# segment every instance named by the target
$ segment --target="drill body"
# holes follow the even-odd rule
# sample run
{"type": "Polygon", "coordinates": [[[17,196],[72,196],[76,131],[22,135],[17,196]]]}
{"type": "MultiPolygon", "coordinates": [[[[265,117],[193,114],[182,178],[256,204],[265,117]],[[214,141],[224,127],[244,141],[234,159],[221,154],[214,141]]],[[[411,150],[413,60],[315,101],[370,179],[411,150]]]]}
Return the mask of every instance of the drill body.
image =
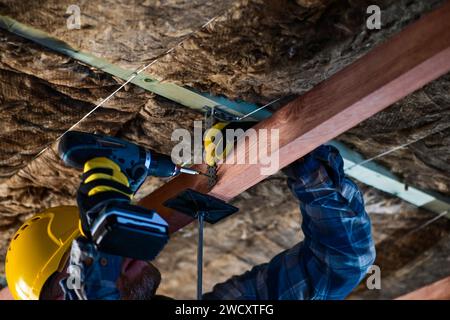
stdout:
{"type": "Polygon", "coordinates": [[[58,149],[59,155],[66,165],[77,168],[82,169],[86,162],[94,158],[101,157],[107,158],[119,165],[122,171],[127,177],[130,183],[130,187],[134,193],[144,181],[147,176],[166,177],[176,176],[180,171],[180,168],[172,162],[170,157],[144,148],[133,143],[117,138],[106,136],[75,131],[68,131],[62,138],[59,144],[58,149]]]}
{"type": "Polygon", "coordinates": [[[163,249],[169,238],[167,222],[156,212],[131,203],[131,198],[148,176],[170,177],[180,173],[180,168],[174,164],[168,156],[157,153],[132,143],[117,138],[74,131],[69,131],[61,138],[58,148],[59,155],[66,165],[84,170],[81,183],[77,193],[77,200],[80,216],[82,231],[86,238],[94,243],[97,249],[105,253],[143,260],[152,260],[163,249]]]}

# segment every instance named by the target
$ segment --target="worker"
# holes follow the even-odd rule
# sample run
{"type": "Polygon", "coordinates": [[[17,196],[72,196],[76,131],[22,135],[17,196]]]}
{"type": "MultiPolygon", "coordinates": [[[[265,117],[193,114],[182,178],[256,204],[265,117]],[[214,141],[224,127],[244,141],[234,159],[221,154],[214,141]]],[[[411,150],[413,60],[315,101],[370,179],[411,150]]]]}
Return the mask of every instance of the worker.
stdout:
{"type": "MultiPolygon", "coordinates": [[[[374,261],[375,251],[371,233],[371,222],[364,208],[363,195],[356,185],[344,175],[342,159],[337,149],[331,146],[322,146],[282,170],[286,173],[288,186],[300,203],[304,240],[293,247],[280,253],[267,263],[255,266],[249,271],[214,286],[212,291],[204,294],[203,299],[239,299],[244,300],[287,299],[291,300],[308,299],[344,299],[361,281],[374,261]]],[[[24,224],[13,239],[7,254],[6,273],[9,289],[15,299],[67,299],[68,265],[72,258],[73,244],[89,247],[89,241],[82,237],[83,232],[75,207],[60,207],[47,210],[33,217],[24,224]]],[[[81,264],[91,272],[85,282],[89,299],[106,299],[110,298],[131,299],[151,299],[164,298],[156,294],[162,275],[151,262],[113,256],[105,257],[104,253],[96,251],[91,245],[90,254],[81,264]]],[[[126,187],[130,185],[121,169],[120,164],[105,158],[95,158],[86,162],[84,179],[89,179],[92,168],[108,168],[101,175],[104,182],[105,176],[126,187]]],[[[98,192],[106,192],[123,200],[125,192],[106,186],[94,186],[98,192]]],[[[92,194],[89,189],[83,188],[83,201],[89,202],[92,194]]],[[[90,202],[89,207],[96,206],[90,202]]]]}

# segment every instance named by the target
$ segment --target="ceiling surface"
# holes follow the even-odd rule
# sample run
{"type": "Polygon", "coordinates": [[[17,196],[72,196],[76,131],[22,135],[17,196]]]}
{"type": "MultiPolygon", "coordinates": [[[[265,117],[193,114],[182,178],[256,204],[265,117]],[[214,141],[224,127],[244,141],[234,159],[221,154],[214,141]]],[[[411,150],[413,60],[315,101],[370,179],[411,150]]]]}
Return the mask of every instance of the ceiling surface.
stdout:
{"type": "MultiPolygon", "coordinates": [[[[0,14],[46,32],[76,48],[96,55],[122,67],[133,70],[152,61],[157,60],[146,72],[159,80],[190,87],[199,91],[260,104],[279,98],[302,94],[329,77],[443,2],[434,0],[369,1],[382,7],[382,30],[367,30],[365,23],[368,1],[285,0],[185,1],[180,0],[78,1],[81,12],[81,29],[68,30],[66,9],[73,1],[42,0],[25,2],[0,0],[0,14]],[[201,26],[214,18],[205,28],[201,26]]],[[[63,166],[55,154],[55,139],[118,87],[123,81],[5,31],[0,30],[0,163],[0,260],[4,259],[8,241],[15,230],[31,214],[50,206],[75,203],[74,194],[79,181],[79,172],[63,166]]],[[[377,160],[409,185],[450,196],[450,74],[447,74],[337,138],[368,158],[405,143],[424,138],[377,160]]],[[[278,252],[301,240],[298,205],[285,186],[283,176],[277,175],[245,192],[232,202],[240,207],[240,213],[206,230],[205,288],[211,288],[213,284],[268,260],[278,252]]],[[[378,251],[377,263],[386,271],[386,288],[377,293],[358,288],[351,298],[392,298],[450,274],[448,237],[450,232],[450,221],[441,219],[417,231],[411,232],[435,216],[375,190],[363,186],[366,204],[373,221],[373,229],[378,251]]],[[[202,119],[202,115],[133,85],[128,85],[81,123],[78,129],[117,135],[167,154],[174,144],[169,137],[175,128],[192,129],[193,120],[202,119]]],[[[194,298],[195,283],[184,279],[195,279],[195,228],[191,226],[176,234],[157,262],[163,273],[162,293],[179,298],[194,298]]],[[[141,196],[160,186],[164,181],[150,178],[141,191],[141,196]]]]}

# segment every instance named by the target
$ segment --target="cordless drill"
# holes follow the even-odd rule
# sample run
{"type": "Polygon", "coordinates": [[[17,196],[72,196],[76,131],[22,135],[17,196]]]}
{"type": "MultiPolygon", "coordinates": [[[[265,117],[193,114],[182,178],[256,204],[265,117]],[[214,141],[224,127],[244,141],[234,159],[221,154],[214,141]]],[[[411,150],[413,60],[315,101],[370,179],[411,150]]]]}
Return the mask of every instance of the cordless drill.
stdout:
{"type": "MultiPolygon", "coordinates": [[[[116,192],[112,198],[107,191],[94,196],[88,196],[88,191],[83,192],[83,188],[92,188],[92,182],[81,184],[77,197],[82,228],[84,235],[95,244],[98,250],[108,253],[143,260],[153,260],[168,241],[168,223],[154,211],[130,203],[130,197],[121,196],[120,192],[116,192]]],[[[192,174],[199,174],[200,172],[175,165],[169,156],[160,154],[124,140],[112,137],[75,131],[69,131],[61,138],[58,148],[59,155],[66,165],[77,168],[82,169],[87,162],[95,158],[107,158],[119,166],[121,171],[126,177],[129,183],[129,193],[134,194],[148,176],[167,177],[175,176],[181,172],[192,174]]],[[[110,180],[96,180],[115,189],[121,190],[127,187],[110,180]]],[[[108,169],[98,168],[88,174],[108,174],[108,169]]]]}
{"type": "Polygon", "coordinates": [[[180,173],[195,174],[203,174],[201,172],[174,164],[169,156],[158,153],[129,142],[118,138],[76,131],[69,131],[61,138],[58,148],[59,155],[66,165],[81,169],[88,160],[98,157],[105,157],[113,161],[118,164],[130,182],[130,187],[134,193],[145,180],[146,176],[167,177],[175,176],[180,173]]]}

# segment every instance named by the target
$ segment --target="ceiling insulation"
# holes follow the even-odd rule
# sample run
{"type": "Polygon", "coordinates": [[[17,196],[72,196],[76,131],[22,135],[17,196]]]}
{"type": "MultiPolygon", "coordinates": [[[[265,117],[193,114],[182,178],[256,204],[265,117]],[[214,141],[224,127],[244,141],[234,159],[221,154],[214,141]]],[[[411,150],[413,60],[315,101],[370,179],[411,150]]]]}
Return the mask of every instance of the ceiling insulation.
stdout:
{"type": "MultiPolygon", "coordinates": [[[[79,1],[82,25],[80,30],[68,30],[66,26],[68,0],[15,1],[0,0],[0,13],[49,33],[73,46],[123,67],[133,69],[158,59],[146,72],[157,79],[191,87],[200,91],[260,104],[266,103],[276,98],[301,94],[326,79],[443,2],[439,0],[361,1],[295,0],[236,0],[232,1],[188,0],[79,1]],[[365,10],[368,4],[379,4],[383,11],[381,30],[368,31],[365,27],[365,10]],[[205,29],[200,27],[212,18],[216,18],[205,29]],[[176,50],[162,56],[170,47],[176,50]]],[[[63,166],[55,154],[54,140],[123,82],[100,71],[0,29],[0,127],[0,250],[1,274],[7,244],[13,232],[27,216],[50,206],[75,203],[74,196],[80,173],[63,166]]],[[[368,158],[420,137],[424,138],[377,160],[410,185],[450,196],[450,75],[447,74],[337,138],[368,158]]],[[[292,245],[301,238],[297,203],[284,186],[284,178],[278,174],[244,193],[232,202],[241,208],[241,213],[216,226],[206,228],[205,288],[210,288],[213,284],[268,260],[279,251],[292,245]]],[[[449,270],[450,248],[444,244],[450,233],[450,221],[442,219],[396,242],[398,238],[419,227],[435,216],[363,186],[379,254],[377,262],[386,269],[386,289],[381,293],[368,292],[360,286],[350,298],[391,298],[436,280],[449,270]],[[442,267],[425,275],[433,260],[442,267]]],[[[201,119],[202,115],[132,85],[128,86],[80,124],[79,129],[116,135],[168,154],[174,144],[170,139],[173,128],[191,128],[194,120],[201,119]]],[[[163,273],[162,292],[178,298],[194,298],[195,283],[182,284],[185,278],[195,279],[195,229],[191,225],[175,236],[157,262],[163,273]]],[[[161,179],[149,179],[140,196],[161,185],[161,179]]]]}

